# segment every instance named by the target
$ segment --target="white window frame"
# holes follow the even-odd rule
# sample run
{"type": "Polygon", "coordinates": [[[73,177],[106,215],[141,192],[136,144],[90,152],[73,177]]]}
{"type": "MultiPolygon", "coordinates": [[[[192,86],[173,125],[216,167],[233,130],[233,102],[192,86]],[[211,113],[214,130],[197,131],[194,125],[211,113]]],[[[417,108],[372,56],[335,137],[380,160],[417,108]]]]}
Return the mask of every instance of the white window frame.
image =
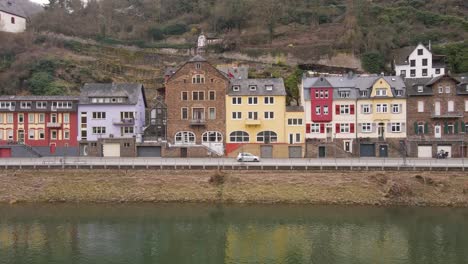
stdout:
{"type": "Polygon", "coordinates": [[[92,127],[92,134],[97,135],[101,135],[106,134],[106,127],[104,126],[100,127],[92,127]]]}
{"type": "Polygon", "coordinates": [[[340,114],[343,115],[349,115],[350,113],[350,105],[340,105],[340,114]]]}
{"type": "Polygon", "coordinates": [[[63,139],[65,140],[69,140],[70,138],[70,130],[64,130],[63,139]]]}
{"type": "Polygon", "coordinates": [[[174,139],[175,144],[196,144],[196,134],[190,131],[180,131],[175,134],[174,139]],[[180,140],[177,139],[180,138],[180,140]]]}
{"type": "Polygon", "coordinates": [[[419,113],[423,113],[424,112],[425,104],[424,106],[424,101],[418,101],[418,111],[419,113]]]}
{"type": "Polygon", "coordinates": [[[264,104],[267,105],[273,105],[274,103],[274,97],[272,96],[266,96],[268,97],[264,97],[264,104]]]}
{"type": "Polygon", "coordinates": [[[392,104],[392,112],[393,114],[397,114],[401,113],[402,110],[400,106],[400,104],[392,104]]]}
{"type": "Polygon", "coordinates": [[[388,105],[386,104],[377,104],[376,107],[376,112],[379,113],[388,113],[388,105]]]}
{"type": "Polygon", "coordinates": [[[324,115],[328,115],[329,113],[329,108],[326,104],[323,108],[323,113],[324,115]]]}
{"type": "Polygon", "coordinates": [[[217,131],[207,131],[202,134],[202,142],[205,143],[221,143],[223,142],[223,138],[222,133],[221,133],[217,131]],[[212,140],[213,138],[214,135],[214,140],[212,140]]]}
{"type": "Polygon", "coordinates": [[[455,102],[452,100],[451,100],[447,102],[447,111],[450,112],[454,112],[455,110],[455,102]]]}
{"type": "Polygon", "coordinates": [[[387,89],[385,88],[377,88],[376,91],[376,96],[387,96],[387,89]]]}
{"type": "Polygon", "coordinates": [[[424,86],[422,85],[418,85],[417,90],[418,88],[417,92],[418,90],[418,93],[420,93],[424,92],[424,86]]]}
{"type": "Polygon", "coordinates": [[[392,122],[390,126],[391,129],[389,130],[393,133],[401,133],[402,131],[402,123],[398,122],[392,122]]]}
{"type": "Polygon", "coordinates": [[[209,107],[208,110],[208,119],[211,120],[215,120],[216,118],[216,108],[214,107],[209,107]]]}
{"type": "Polygon", "coordinates": [[[28,132],[28,139],[30,140],[34,140],[35,138],[35,130],[33,129],[29,129],[28,132]]]}
{"type": "Polygon", "coordinates": [[[340,126],[340,133],[350,133],[350,124],[348,123],[341,123],[340,126]]]}
{"type": "Polygon", "coordinates": [[[236,112],[232,112],[232,120],[241,120],[242,118],[242,112],[238,112],[238,111],[236,112]]]}
{"type": "Polygon", "coordinates": [[[248,105],[258,105],[258,97],[248,97],[248,105]]]}
{"type": "Polygon", "coordinates": [[[316,106],[315,109],[315,114],[317,115],[321,115],[321,106],[316,106]]]}
{"type": "Polygon", "coordinates": [[[267,120],[273,120],[274,118],[274,112],[272,111],[266,111],[268,112],[264,112],[264,118],[267,120]]]}
{"type": "Polygon", "coordinates": [[[362,133],[372,133],[372,123],[362,123],[361,125],[361,129],[362,133]]]}
{"type": "Polygon", "coordinates": [[[35,122],[35,115],[32,113],[28,113],[28,123],[30,124],[34,124],[35,122]]]}
{"type": "Polygon", "coordinates": [[[371,112],[371,105],[369,104],[364,104],[362,110],[363,114],[370,114],[371,112]]]}
{"type": "Polygon", "coordinates": [[[235,105],[241,105],[242,103],[242,97],[232,97],[232,104],[235,105]]]}
{"type": "Polygon", "coordinates": [[[321,133],[320,132],[320,124],[316,123],[314,123],[310,125],[310,133],[317,134],[321,133]]]}

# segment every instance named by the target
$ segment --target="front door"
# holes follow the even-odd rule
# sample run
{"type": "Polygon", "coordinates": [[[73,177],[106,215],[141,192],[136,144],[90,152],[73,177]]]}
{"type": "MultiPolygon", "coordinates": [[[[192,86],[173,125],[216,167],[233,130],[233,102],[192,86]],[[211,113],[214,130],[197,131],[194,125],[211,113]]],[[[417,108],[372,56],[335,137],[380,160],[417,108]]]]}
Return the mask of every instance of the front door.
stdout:
{"type": "Polygon", "coordinates": [[[436,125],[434,130],[435,136],[435,138],[441,138],[441,125],[436,125]]]}
{"type": "Polygon", "coordinates": [[[319,151],[318,155],[319,153],[319,158],[325,158],[326,156],[326,150],[325,146],[319,146],[319,151]]]}
{"type": "Polygon", "coordinates": [[[294,134],[289,134],[289,144],[294,144],[294,134]]]}
{"type": "Polygon", "coordinates": [[[181,157],[183,158],[187,158],[188,154],[188,149],[186,148],[181,148],[181,157]]]}
{"type": "Polygon", "coordinates": [[[435,102],[435,115],[438,116],[439,116],[441,111],[441,107],[440,102],[435,102]]]}
{"type": "Polygon", "coordinates": [[[384,138],[385,128],[385,124],[383,123],[379,123],[378,130],[378,135],[380,139],[383,139],[384,138]]]}
{"type": "Polygon", "coordinates": [[[379,149],[379,156],[382,157],[388,157],[388,146],[386,145],[381,145],[379,149]]]}
{"type": "Polygon", "coordinates": [[[24,143],[25,136],[24,131],[25,130],[18,130],[18,141],[20,144],[24,143]]]}
{"type": "Polygon", "coordinates": [[[50,154],[53,154],[51,155],[55,154],[56,150],[56,144],[54,143],[50,145],[50,154]]]}

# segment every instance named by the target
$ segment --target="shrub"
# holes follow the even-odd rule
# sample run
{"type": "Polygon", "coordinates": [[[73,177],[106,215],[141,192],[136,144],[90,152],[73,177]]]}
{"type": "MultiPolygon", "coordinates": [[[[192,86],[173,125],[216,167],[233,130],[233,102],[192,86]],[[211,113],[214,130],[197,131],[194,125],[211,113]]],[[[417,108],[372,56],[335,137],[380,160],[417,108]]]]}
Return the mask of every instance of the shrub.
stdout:
{"type": "Polygon", "coordinates": [[[210,177],[209,182],[211,184],[218,186],[224,184],[226,180],[227,176],[225,173],[219,170],[218,170],[210,177]]]}
{"type": "Polygon", "coordinates": [[[153,27],[149,29],[148,32],[149,37],[154,41],[156,41],[163,40],[165,37],[163,32],[160,28],[156,27],[153,27]]]}
{"type": "Polygon", "coordinates": [[[370,73],[379,73],[383,71],[384,69],[385,63],[385,59],[383,55],[377,52],[367,52],[369,53],[364,53],[361,58],[362,66],[364,70],[370,73]]]}
{"type": "Polygon", "coordinates": [[[163,31],[165,35],[180,35],[188,31],[188,29],[186,25],[184,24],[173,24],[165,27],[163,31]]]}

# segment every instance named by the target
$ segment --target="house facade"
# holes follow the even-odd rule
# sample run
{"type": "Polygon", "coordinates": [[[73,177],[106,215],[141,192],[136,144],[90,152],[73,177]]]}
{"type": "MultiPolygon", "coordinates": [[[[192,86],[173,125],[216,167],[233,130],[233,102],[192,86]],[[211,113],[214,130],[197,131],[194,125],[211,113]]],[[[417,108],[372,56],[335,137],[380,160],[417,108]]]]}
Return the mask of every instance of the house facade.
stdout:
{"type": "Polygon", "coordinates": [[[168,148],[165,155],[176,157],[192,157],[223,156],[225,153],[224,146],[226,138],[226,119],[225,108],[226,95],[229,85],[229,79],[201,56],[198,55],[187,62],[174,73],[166,82],[166,96],[165,98],[168,111],[167,116],[167,134],[168,148]]]}
{"type": "Polygon", "coordinates": [[[18,5],[12,0],[0,0],[0,31],[8,32],[13,33],[17,33],[24,32],[26,29],[27,20],[24,12],[19,5],[18,5]]]}
{"type": "Polygon", "coordinates": [[[440,151],[448,152],[450,157],[467,157],[467,147],[468,139],[466,136],[468,120],[468,85],[463,83],[464,82],[449,75],[444,75],[434,78],[428,78],[407,80],[408,94],[408,124],[410,128],[408,130],[408,152],[410,156],[424,158],[430,158],[435,157],[436,153],[440,151]]]}
{"type": "Polygon", "coordinates": [[[145,115],[146,101],[143,84],[125,84],[107,83],[105,84],[85,84],[81,91],[79,110],[79,120],[78,124],[79,130],[78,137],[81,155],[86,156],[111,157],[136,157],[136,144],[141,142],[145,125],[145,115]]]}
{"type": "Polygon", "coordinates": [[[446,72],[445,58],[446,57],[432,54],[431,48],[430,44],[428,48],[422,44],[418,44],[416,48],[410,47],[401,50],[397,55],[394,62],[396,75],[406,78],[425,78],[443,76],[446,72]]]}
{"type": "Polygon", "coordinates": [[[237,156],[239,152],[248,152],[263,158],[298,158],[303,157],[303,148],[305,140],[304,134],[305,128],[303,107],[286,107],[286,94],[283,79],[239,79],[237,80],[232,80],[226,99],[226,133],[227,137],[226,150],[227,156],[233,157],[237,156]]]}
{"type": "Polygon", "coordinates": [[[62,96],[0,96],[0,157],[33,157],[56,156],[79,156],[77,137],[77,121],[78,97],[62,96]]]}

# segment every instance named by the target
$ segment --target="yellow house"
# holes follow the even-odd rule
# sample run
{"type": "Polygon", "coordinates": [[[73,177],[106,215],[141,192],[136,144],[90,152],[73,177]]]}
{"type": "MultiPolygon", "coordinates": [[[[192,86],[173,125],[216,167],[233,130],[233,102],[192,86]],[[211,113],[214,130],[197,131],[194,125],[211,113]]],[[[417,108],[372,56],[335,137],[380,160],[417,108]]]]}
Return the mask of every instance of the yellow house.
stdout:
{"type": "Polygon", "coordinates": [[[357,115],[358,124],[357,135],[361,143],[361,156],[375,156],[386,157],[393,152],[398,152],[399,144],[399,140],[406,138],[406,108],[405,85],[403,81],[400,77],[392,76],[381,76],[383,77],[369,78],[361,82],[362,86],[358,87],[360,90],[360,98],[358,98],[357,115]]]}
{"type": "Polygon", "coordinates": [[[241,79],[232,81],[226,98],[226,154],[231,157],[237,156],[239,152],[248,152],[266,158],[273,158],[302,157],[304,140],[305,126],[303,120],[304,113],[302,108],[291,109],[288,113],[286,106],[286,94],[283,79],[278,78],[276,79],[241,79]]]}

